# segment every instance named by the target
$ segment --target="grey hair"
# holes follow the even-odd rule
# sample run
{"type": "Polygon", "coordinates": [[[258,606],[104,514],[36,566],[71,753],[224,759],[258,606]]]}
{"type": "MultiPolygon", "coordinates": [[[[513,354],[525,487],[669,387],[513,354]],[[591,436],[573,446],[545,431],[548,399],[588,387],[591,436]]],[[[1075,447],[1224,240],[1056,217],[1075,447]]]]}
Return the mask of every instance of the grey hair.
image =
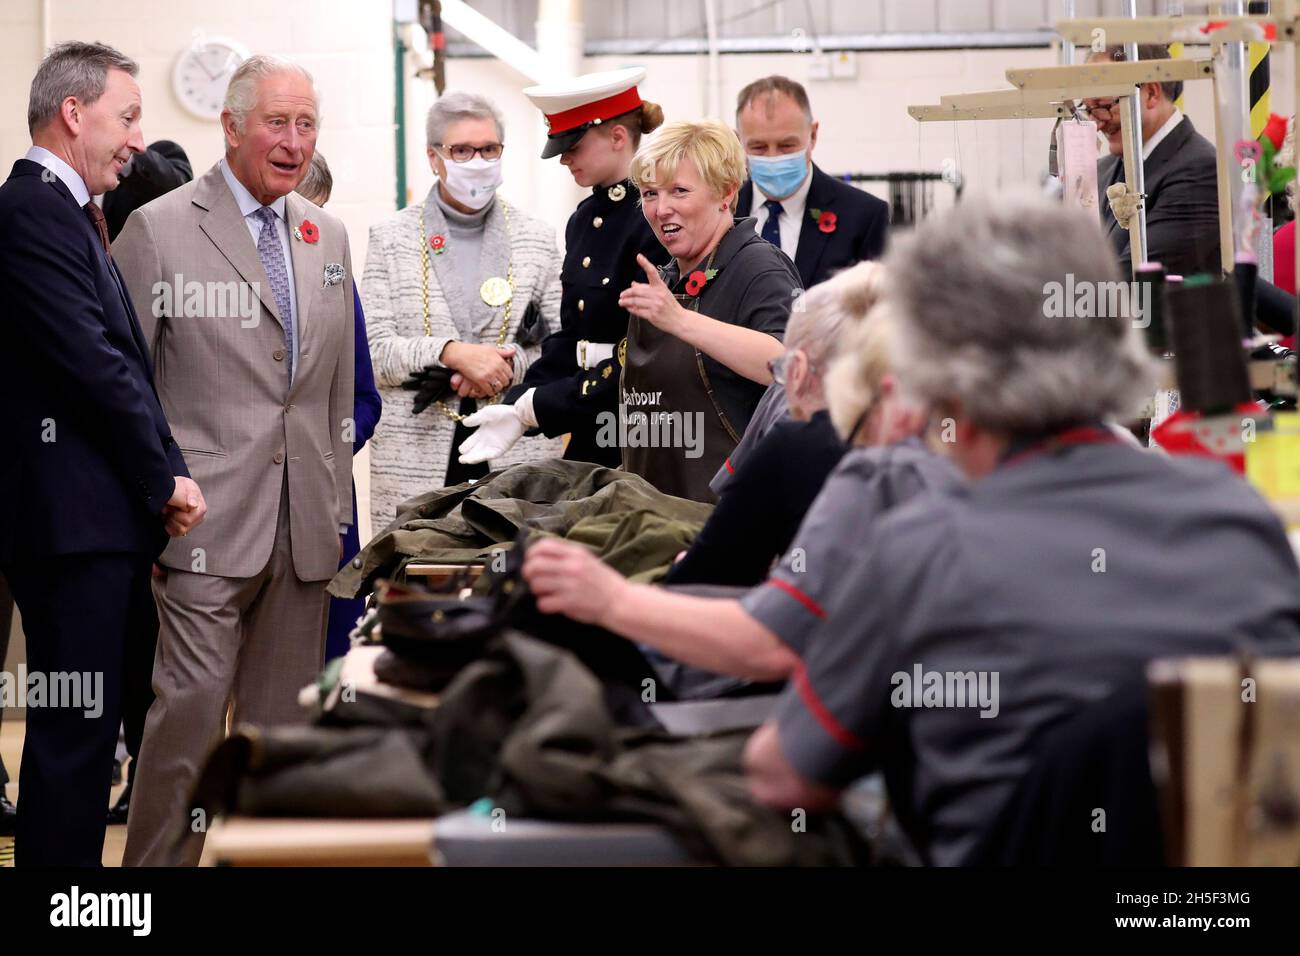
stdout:
{"type": "Polygon", "coordinates": [[[491,119],[495,122],[499,137],[504,143],[504,119],[498,107],[488,98],[478,94],[462,91],[455,91],[444,94],[435,101],[428,113],[426,123],[427,146],[445,142],[443,137],[449,125],[457,121],[470,118],[491,119]]]}
{"type": "Polygon", "coordinates": [[[324,156],[320,151],[315,150],[307,172],[295,191],[316,205],[324,206],[332,193],[333,181],[332,175],[324,156]]]}
{"type": "Polygon", "coordinates": [[[138,76],[138,63],[106,44],[71,41],[59,44],[52,48],[42,61],[31,83],[28,110],[29,133],[33,134],[59,114],[63,100],[71,96],[90,107],[104,94],[109,69],[120,69],[133,77],[138,76]]]}
{"type": "Polygon", "coordinates": [[[791,314],[784,337],[787,350],[802,349],[813,366],[824,369],[841,348],[848,328],[862,319],[875,304],[881,292],[883,268],[878,262],[862,262],[803,292],[791,314]]]}
{"type": "MultiPolygon", "coordinates": [[[[891,326],[888,304],[882,301],[873,306],[863,320],[845,329],[839,351],[826,375],[825,388],[828,409],[832,423],[841,438],[848,440],[853,429],[880,397],[883,380],[891,373],[891,326]]],[[[903,395],[896,395],[896,399],[903,400],[903,395]]],[[[912,405],[923,404],[912,401],[912,405]]]]}
{"type": "Polygon", "coordinates": [[[1038,433],[1116,415],[1129,418],[1154,385],[1153,367],[1131,317],[1120,314],[1091,318],[1053,317],[1047,303],[1051,290],[1074,284],[1119,281],[1118,260],[1092,218],[1029,192],[966,199],[944,215],[930,219],[896,242],[886,258],[885,300],[890,306],[893,364],[898,381],[920,401],[943,410],[953,402],[980,428],[999,433],[1038,433]]]}
{"type": "Polygon", "coordinates": [[[299,64],[276,56],[256,54],[247,59],[235,70],[228,84],[222,109],[232,115],[237,132],[245,132],[248,114],[256,108],[258,100],[258,86],[267,77],[284,73],[297,73],[311,83],[313,96],[319,115],[320,97],[312,74],[299,64]]]}

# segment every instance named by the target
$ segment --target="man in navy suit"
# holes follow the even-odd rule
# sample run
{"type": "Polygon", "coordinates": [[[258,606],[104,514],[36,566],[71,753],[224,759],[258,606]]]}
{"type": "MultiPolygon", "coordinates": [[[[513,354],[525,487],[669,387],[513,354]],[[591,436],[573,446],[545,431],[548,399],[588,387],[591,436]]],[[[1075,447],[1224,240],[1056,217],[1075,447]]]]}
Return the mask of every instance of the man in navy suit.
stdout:
{"type": "Polygon", "coordinates": [[[112,190],[127,159],[144,148],[140,126],[141,102],[136,63],[106,45],[75,43],[57,45],[43,60],[32,83],[27,117],[33,145],[0,189],[0,280],[8,293],[0,320],[0,402],[4,453],[0,455],[0,563],[21,614],[27,642],[26,734],[19,784],[16,862],[22,865],[100,865],[105,827],[105,812],[120,715],[123,659],[128,637],[140,629],[151,599],[151,568],[169,536],[184,535],[201,521],[207,507],[173,438],[153,385],[150,357],[125,285],[111,258],[103,215],[90,196],[112,190]],[[27,690],[42,680],[50,692],[41,699],[27,690]]]}
{"type": "Polygon", "coordinates": [[[880,258],[884,249],[889,219],[889,204],[851,185],[828,176],[810,161],[819,130],[803,85],[776,74],[752,82],[739,93],[737,105],[737,133],[746,152],[751,176],[738,195],[737,216],[754,216],[758,233],[781,248],[795,263],[805,289],[860,261],[880,258]]]}

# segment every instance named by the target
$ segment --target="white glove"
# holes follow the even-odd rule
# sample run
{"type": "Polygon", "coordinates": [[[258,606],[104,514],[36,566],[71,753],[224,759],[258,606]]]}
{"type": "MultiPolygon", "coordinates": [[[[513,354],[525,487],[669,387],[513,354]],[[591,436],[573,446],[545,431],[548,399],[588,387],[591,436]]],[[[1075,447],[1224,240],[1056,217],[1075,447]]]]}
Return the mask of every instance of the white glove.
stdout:
{"type": "Polygon", "coordinates": [[[524,434],[527,428],[515,405],[492,404],[463,419],[463,424],[467,427],[478,429],[459,446],[459,463],[464,464],[477,464],[499,457],[514,445],[524,434]]]}

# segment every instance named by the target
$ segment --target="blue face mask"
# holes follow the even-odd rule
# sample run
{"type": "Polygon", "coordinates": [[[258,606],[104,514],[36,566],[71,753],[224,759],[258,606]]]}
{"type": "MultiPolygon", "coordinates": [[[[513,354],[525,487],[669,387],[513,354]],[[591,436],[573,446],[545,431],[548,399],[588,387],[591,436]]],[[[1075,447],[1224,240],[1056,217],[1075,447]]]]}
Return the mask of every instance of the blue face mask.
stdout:
{"type": "Polygon", "coordinates": [[[771,157],[750,155],[747,156],[751,177],[754,183],[762,193],[770,198],[784,198],[795,192],[802,183],[808,171],[808,160],[806,151],[771,157]]]}

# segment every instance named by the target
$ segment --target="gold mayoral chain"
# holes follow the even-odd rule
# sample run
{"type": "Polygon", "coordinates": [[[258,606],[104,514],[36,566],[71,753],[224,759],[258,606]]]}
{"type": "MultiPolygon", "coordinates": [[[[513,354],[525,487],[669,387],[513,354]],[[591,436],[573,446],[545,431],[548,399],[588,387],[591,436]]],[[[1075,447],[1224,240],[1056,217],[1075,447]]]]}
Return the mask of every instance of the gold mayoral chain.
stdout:
{"type": "MultiPolygon", "coordinates": [[[[508,257],[506,279],[494,275],[485,280],[480,287],[480,298],[491,307],[504,306],[502,321],[497,338],[497,349],[504,346],[512,316],[512,303],[515,286],[513,267],[513,252],[512,247],[508,257]]],[[[431,336],[429,297],[429,239],[425,225],[424,204],[420,208],[420,220],[422,280],[421,285],[423,312],[423,325],[425,338],[431,336]]],[[[466,416],[452,410],[441,400],[435,403],[447,418],[455,422],[461,422],[466,416]]],[[[497,198],[504,215],[507,244],[510,244],[510,207],[504,200],[497,198]]],[[[492,397],[499,401],[504,392],[504,388],[492,397]]],[[[483,404],[497,403],[489,401],[483,404]]]]}

